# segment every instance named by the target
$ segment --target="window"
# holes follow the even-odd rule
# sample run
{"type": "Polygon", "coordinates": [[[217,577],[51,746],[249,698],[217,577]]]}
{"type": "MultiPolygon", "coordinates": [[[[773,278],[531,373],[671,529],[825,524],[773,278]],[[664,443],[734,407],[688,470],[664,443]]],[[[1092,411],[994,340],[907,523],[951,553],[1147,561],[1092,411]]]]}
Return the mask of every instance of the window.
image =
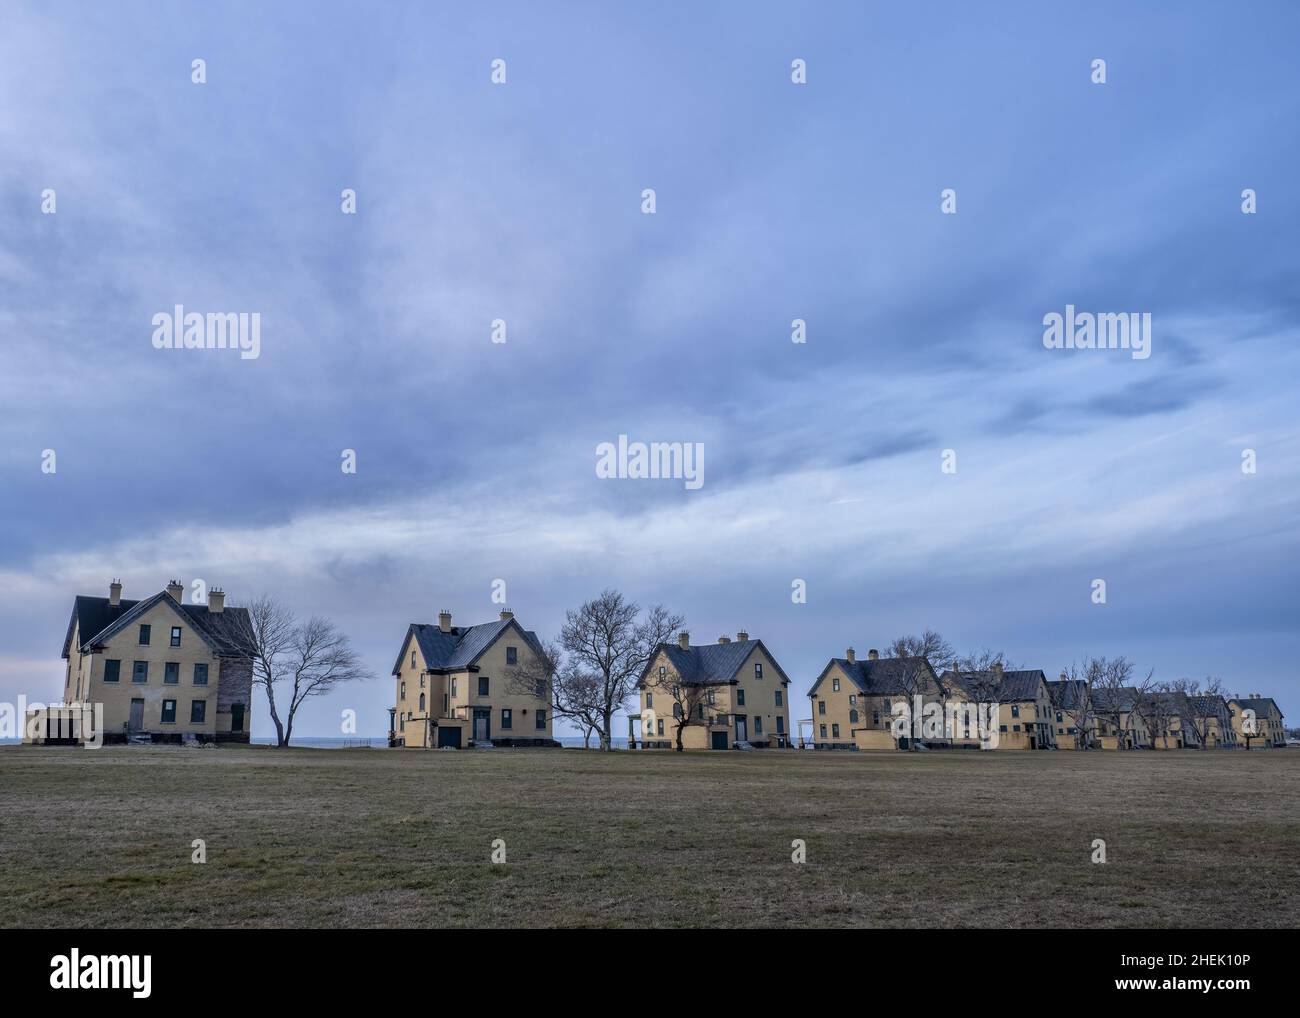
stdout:
{"type": "Polygon", "coordinates": [[[715,705],[715,692],[713,689],[709,689],[707,693],[707,703],[711,706],[715,705]]]}
{"type": "Polygon", "coordinates": [[[783,706],[783,691],[778,688],[775,692],[775,704],[778,708],[783,706]]]}
{"type": "Polygon", "coordinates": [[[537,710],[535,713],[535,726],[537,730],[544,730],[546,726],[546,714],[545,710],[537,710]]]}
{"type": "Polygon", "coordinates": [[[778,734],[784,734],[784,720],[783,716],[779,715],[776,718],[776,730],[778,734]]]}
{"type": "Polygon", "coordinates": [[[1011,709],[1011,714],[1013,718],[1020,718],[1020,709],[1018,705],[1013,705],[1011,709]]]}
{"type": "Polygon", "coordinates": [[[451,681],[451,697],[454,698],[457,696],[457,680],[454,676],[451,681]]]}
{"type": "Polygon", "coordinates": [[[1021,730],[1021,725],[1017,724],[1013,725],[1013,731],[1016,732],[1020,732],[1021,730]]]}
{"type": "Polygon", "coordinates": [[[147,683],[148,679],[148,661],[133,661],[133,668],[132,679],[133,683],[147,683]]]}
{"type": "Polygon", "coordinates": [[[736,691],[737,695],[737,706],[745,706],[745,693],[744,689],[738,687],[736,691]]]}
{"type": "Polygon", "coordinates": [[[166,662],[164,666],[164,684],[177,684],[179,681],[179,663],[175,662],[166,662]]]}
{"type": "Polygon", "coordinates": [[[826,715],[826,705],[825,701],[818,701],[818,715],[826,715]]]}
{"type": "Polygon", "coordinates": [[[849,698],[849,702],[850,706],[856,706],[857,698],[856,694],[850,694],[849,698]]]}
{"type": "Polygon", "coordinates": [[[419,696],[419,710],[423,713],[426,709],[426,693],[421,692],[419,696]]]}
{"type": "Polygon", "coordinates": [[[1062,712],[1058,711],[1056,713],[1056,721],[1059,723],[1063,722],[1062,712]]]}
{"type": "Polygon", "coordinates": [[[838,677],[833,677],[832,688],[834,692],[840,691],[840,681],[838,677]]]}
{"type": "Polygon", "coordinates": [[[489,678],[485,676],[480,676],[478,680],[478,696],[489,696],[489,678]]]}
{"type": "Polygon", "coordinates": [[[657,734],[660,736],[664,735],[664,723],[663,719],[658,719],[656,725],[657,734]]]}
{"type": "Polygon", "coordinates": [[[832,737],[838,739],[840,735],[840,729],[837,723],[832,725],[832,737]]]}
{"type": "Polygon", "coordinates": [[[426,676],[421,673],[419,680],[420,688],[422,689],[426,688],[426,676]]]}
{"type": "Polygon", "coordinates": [[[413,649],[411,655],[411,668],[414,669],[417,667],[416,662],[416,653],[413,649]]]}
{"type": "Polygon", "coordinates": [[[827,726],[824,724],[820,724],[820,735],[823,740],[827,738],[827,726]]]}
{"type": "Polygon", "coordinates": [[[1002,733],[1006,733],[1007,731],[1007,726],[1005,725],[1000,725],[1000,732],[1002,733]]]}
{"type": "Polygon", "coordinates": [[[406,720],[404,716],[399,716],[399,731],[404,732],[405,726],[405,720],[406,720]]]}
{"type": "Polygon", "coordinates": [[[448,714],[449,704],[448,699],[448,695],[444,692],[443,701],[443,714],[446,715],[448,714]]]}
{"type": "Polygon", "coordinates": [[[181,627],[177,626],[175,627],[171,627],[170,634],[170,647],[181,647],[181,627]]]}
{"type": "Polygon", "coordinates": [[[658,672],[660,679],[664,679],[666,676],[666,666],[659,666],[658,672]]]}
{"type": "Polygon", "coordinates": [[[753,720],[754,722],[754,730],[755,734],[762,734],[762,715],[755,715],[753,720]]]}
{"type": "Polygon", "coordinates": [[[649,709],[653,708],[653,693],[648,691],[647,691],[645,695],[646,706],[648,710],[649,709]]]}
{"type": "Polygon", "coordinates": [[[162,701],[161,718],[161,723],[174,723],[176,719],[176,699],[165,699],[162,701]]]}
{"type": "Polygon", "coordinates": [[[406,685],[404,681],[400,683],[399,699],[405,699],[406,693],[406,685]]]}
{"type": "Polygon", "coordinates": [[[512,728],[512,709],[502,709],[500,727],[504,730],[508,730],[512,728]]]}
{"type": "Polygon", "coordinates": [[[208,664],[204,663],[196,663],[194,667],[193,678],[193,684],[198,685],[204,685],[208,684],[208,664]]]}
{"type": "Polygon", "coordinates": [[[858,711],[855,709],[851,709],[849,713],[849,718],[850,724],[855,725],[858,723],[859,719],[858,711]]]}
{"type": "Polygon", "coordinates": [[[206,714],[206,700],[193,700],[191,706],[191,723],[200,724],[205,722],[206,714]]]}
{"type": "Polygon", "coordinates": [[[120,660],[105,660],[103,680],[105,682],[118,683],[120,678],[120,660]]]}
{"type": "Polygon", "coordinates": [[[873,711],[873,725],[880,725],[880,713],[877,709],[877,711],[873,711]]]}
{"type": "Polygon", "coordinates": [[[506,651],[506,659],[507,665],[516,665],[518,661],[517,647],[511,646],[507,646],[506,651]]]}
{"type": "Polygon", "coordinates": [[[139,627],[139,634],[138,643],[142,646],[147,646],[150,644],[151,630],[151,626],[147,624],[141,624],[139,627]]]}
{"type": "Polygon", "coordinates": [[[761,662],[756,662],[754,665],[754,674],[755,678],[761,680],[763,677],[763,667],[761,662]]]}
{"type": "Polygon", "coordinates": [[[673,717],[677,719],[682,719],[682,705],[679,703],[673,703],[673,717]]]}
{"type": "Polygon", "coordinates": [[[546,697],[546,681],[543,679],[538,679],[535,683],[535,697],[545,699],[546,697]]]}

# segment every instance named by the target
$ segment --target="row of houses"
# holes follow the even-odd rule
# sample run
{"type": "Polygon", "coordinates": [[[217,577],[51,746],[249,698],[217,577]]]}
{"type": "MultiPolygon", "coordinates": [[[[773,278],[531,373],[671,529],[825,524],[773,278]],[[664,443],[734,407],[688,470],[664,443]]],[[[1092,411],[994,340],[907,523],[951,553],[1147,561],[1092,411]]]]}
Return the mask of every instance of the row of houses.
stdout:
{"type": "MultiPolygon", "coordinates": [[[[921,741],[926,747],[1008,749],[1276,747],[1286,745],[1282,712],[1269,697],[1152,695],[1136,687],[1099,690],[1078,679],[1049,680],[1037,669],[935,670],[925,657],[882,657],[873,649],[861,660],[852,648],[829,661],[808,692],[812,717],[792,725],[789,677],[763,642],[742,631],[708,644],[692,644],[688,632],[655,648],[639,677],[637,712],[629,716],[629,744],[639,749],[730,749],[735,747],[893,750],[921,741]]],[[[205,605],[186,604],[178,582],[142,600],[123,599],[121,582],[111,582],[108,597],[76,596],[61,653],[66,662],[63,704],[102,704],[101,732],[105,741],[249,741],[254,664],[241,637],[250,623],[245,609],[224,605],[224,593],[213,588],[205,605]]],[[[503,609],[495,621],[462,627],[444,610],[435,624],[409,624],[392,670],[395,700],[390,708],[389,745],[402,747],[555,746],[550,690],[539,666],[545,654],[540,639],[503,609]]],[[[24,737],[33,742],[80,742],[78,713],[45,711],[24,737]]]]}

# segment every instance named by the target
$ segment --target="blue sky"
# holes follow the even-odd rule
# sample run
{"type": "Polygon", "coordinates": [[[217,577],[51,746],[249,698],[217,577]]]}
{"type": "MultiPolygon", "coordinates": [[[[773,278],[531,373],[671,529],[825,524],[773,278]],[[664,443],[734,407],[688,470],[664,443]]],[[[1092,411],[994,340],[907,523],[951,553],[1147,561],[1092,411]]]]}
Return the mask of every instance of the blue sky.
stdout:
{"type": "MultiPolygon", "coordinates": [[[[0,528],[0,700],[56,695],[70,599],[123,577],[127,596],[146,596],[174,576],[224,585],[235,602],[266,590],[342,624],[380,678],[305,708],[298,732],[337,735],[339,711],[356,708],[364,735],[386,730],[392,663],[407,624],[451,608],[459,624],[494,619],[491,582],[502,578],[521,622],[549,637],[570,608],[607,585],[685,613],[697,643],[744,628],[765,641],[803,694],[828,657],[931,625],[962,649],[996,648],[1051,675],[1086,654],[1124,654],[1162,678],[1221,676],[1231,690],[1269,692],[1298,721],[1300,246],[1296,244],[1300,9],[1291,4],[1007,4],[996,18],[970,4],[672,4],[650,11],[618,4],[154,5],[11,6],[0,42],[0,528]],[[262,314],[262,356],[153,349],[151,316],[174,306],[262,314]],[[1044,349],[1042,316],[1065,308],[1153,314],[1152,355],[1044,349]],[[706,484],[597,478],[594,447],[617,438],[705,443],[706,484]],[[357,190],[358,214],[340,213],[341,189],[357,190]],[[941,189],[957,190],[957,215],[940,213],[941,189]],[[807,60],[808,84],[790,83],[792,59],[807,60]],[[792,319],[808,321],[808,343],[790,343],[792,319]],[[1258,213],[1241,214],[1242,189],[1257,191],[1258,213]],[[488,341],[494,318],[508,322],[506,344],[488,341]],[[57,451],[57,474],[40,472],[42,449],[57,451]],[[641,214],[642,189],[656,189],[657,213],[641,214]],[[1107,580],[1107,604],[1090,602],[1093,579],[1107,580]],[[338,469],[345,448],[357,450],[356,475],[338,469]],[[207,84],[190,82],[193,59],[207,61],[207,84]],[[957,473],[940,472],[942,449],[956,450],[957,473]],[[792,580],[807,581],[807,604],[791,603],[792,580]],[[1107,83],[1091,82],[1093,59],[1107,60],[1107,83]],[[496,58],[507,61],[507,84],[489,81],[496,58]],[[41,214],[44,189],[57,191],[57,213],[41,214]],[[1257,453],[1258,473],[1241,472],[1245,448],[1257,453]]],[[[254,734],[269,733],[264,704],[254,702],[254,734]]]]}

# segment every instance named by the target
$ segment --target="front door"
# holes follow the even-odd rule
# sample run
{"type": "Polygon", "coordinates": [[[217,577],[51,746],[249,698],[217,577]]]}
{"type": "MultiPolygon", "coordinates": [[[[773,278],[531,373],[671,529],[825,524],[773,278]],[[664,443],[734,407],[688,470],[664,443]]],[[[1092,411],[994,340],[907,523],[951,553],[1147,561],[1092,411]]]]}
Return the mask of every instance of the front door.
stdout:
{"type": "Polygon", "coordinates": [[[474,713],[474,740],[485,742],[489,740],[490,712],[482,709],[476,709],[474,713]]]}
{"type": "Polygon", "coordinates": [[[245,707],[242,703],[232,704],[231,711],[231,731],[235,733],[243,731],[245,707]]]}
{"type": "Polygon", "coordinates": [[[139,698],[132,698],[131,703],[129,729],[134,732],[142,731],[144,727],[143,720],[145,699],[139,698]]]}
{"type": "Polygon", "coordinates": [[[715,750],[727,750],[727,733],[724,731],[713,731],[711,734],[711,748],[715,750]]]}
{"type": "Polygon", "coordinates": [[[737,715],[735,719],[735,737],[737,742],[742,742],[747,741],[747,716],[741,715],[737,715]]]}

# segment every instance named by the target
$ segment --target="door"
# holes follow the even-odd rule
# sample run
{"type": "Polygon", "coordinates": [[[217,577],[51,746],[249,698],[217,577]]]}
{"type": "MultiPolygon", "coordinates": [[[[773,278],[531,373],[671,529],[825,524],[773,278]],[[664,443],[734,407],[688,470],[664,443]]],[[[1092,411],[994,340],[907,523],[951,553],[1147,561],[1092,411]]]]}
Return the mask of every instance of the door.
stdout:
{"type": "Polygon", "coordinates": [[[711,748],[715,750],[727,750],[727,733],[724,731],[713,731],[711,734],[711,748]]]}
{"type": "Polygon", "coordinates": [[[488,741],[490,737],[490,711],[482,709],[475,709],[474,716],[474,741],[488,741]]]}
{"type": "Polygon", "coordinates": [[[231,711],[231,730],[233,733],[242,732],[244,723],[245,707],[242,703],[232,704],[231,711]]]}
{"type": "Polygon", "coordinates": [[[459,749],[461,746],[461,730],[459,726],[441,726],[437,728],[437,746],[440,748],[449,747],[459,749]]]}
{"type": "Polygon", "coordinates": [[[747,741],[747,716],[741,715],[737,715],[735,719],[735,737],[737,742],[742,742],[747,741]]]}
{"type": "Polygon", "coordinates": [[[143,721],[144,709],[144,699],[140,698],[133,698],[131,701],[129,729],[134,732],[142,731],[144,727],[143,721]]]}

